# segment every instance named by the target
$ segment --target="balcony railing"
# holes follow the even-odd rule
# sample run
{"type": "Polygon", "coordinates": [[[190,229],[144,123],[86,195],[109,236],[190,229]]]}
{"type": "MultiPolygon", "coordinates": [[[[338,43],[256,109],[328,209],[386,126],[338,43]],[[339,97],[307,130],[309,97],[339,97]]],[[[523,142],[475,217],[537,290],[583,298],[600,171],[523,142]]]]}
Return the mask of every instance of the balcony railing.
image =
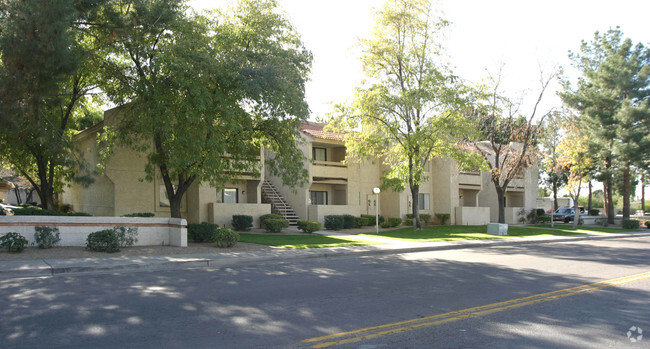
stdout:
{"type": "Polygon", "coordinates": [[[346,168],[347,166],[347,165],[341,162],[327,161],[319,161],[315,160],[314,162],[313,160],[313,164],[317,166],[324,166],[341,167],[346,168]]]}

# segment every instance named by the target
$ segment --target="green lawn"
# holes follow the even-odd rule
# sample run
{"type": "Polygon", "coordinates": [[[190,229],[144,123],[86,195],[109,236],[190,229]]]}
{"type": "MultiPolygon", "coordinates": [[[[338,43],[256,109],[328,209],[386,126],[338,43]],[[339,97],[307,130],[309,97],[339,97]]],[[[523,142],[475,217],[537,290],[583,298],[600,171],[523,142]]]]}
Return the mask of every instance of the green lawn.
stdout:
{"type": "Polygon", "coordinates": [[[508,232],[509,236],[499,236],[486,234],[487,226],[428,226],[419,231],[415,231],[411,228],[405,228],[389,231],[381,232],[378,234],[361,234],[359,235],[379,236],[418,242],[448,241],[459,240],[471,240],[494,239],[536,236],[580,235],[582,233],[563,230],[517,227],[509,227],[508,232]]]}
{"type": "Polygon", "coordinates": [[[331,247],[352,246],[376,245],[380,243],[369,241],[365,241],[361,239],[351,239],[319,235],[286,235],[256,234],[240,233],[240,242],[252,243],[264,245],[291,248],[298,249],[331,247]]]}
{"type": "MultiPolygon", "coordinates": [[[[579,225],[577,229],[573,229],[571,224],[555,224],[555,229],[566,231],[573,231],[583,233],[601,232],[602,233],[620,233],[634,231],[633,229],[626,229],[609,227],[593,226],[580,226],[579,225]]],[[[532,225],[532,227],[537,227],[551,229],[551,224],[538,224],[536,225],[532,225]]]]}

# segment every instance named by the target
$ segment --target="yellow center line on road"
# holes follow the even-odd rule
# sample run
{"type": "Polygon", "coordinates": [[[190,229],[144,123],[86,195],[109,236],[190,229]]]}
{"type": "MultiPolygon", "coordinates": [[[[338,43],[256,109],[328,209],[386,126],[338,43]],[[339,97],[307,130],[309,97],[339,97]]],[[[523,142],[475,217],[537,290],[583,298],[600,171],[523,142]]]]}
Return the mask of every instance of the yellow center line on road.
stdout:
{"type": "Polygon", "coordinates": [[[323,348],[362,340],[386,335],[459,320],[467,318],[510,309],[527,305],[561,298],[569,296],[650,278],[650,272],[642,273],[569,288],[495,303],[438,314],[421,318],[412,319],[393,323],[370,327],[344,332],[306,339],[301,342],[308,343],[322,342],[327,340],[336,338],[354,336],[354,337],[316,344],[312,347],[317,348],[323,348]],[[389,328],[389,330],[374,332],[380,330],[389,328]],[[435,321],[428,321],[436,319],[435,321]]]}

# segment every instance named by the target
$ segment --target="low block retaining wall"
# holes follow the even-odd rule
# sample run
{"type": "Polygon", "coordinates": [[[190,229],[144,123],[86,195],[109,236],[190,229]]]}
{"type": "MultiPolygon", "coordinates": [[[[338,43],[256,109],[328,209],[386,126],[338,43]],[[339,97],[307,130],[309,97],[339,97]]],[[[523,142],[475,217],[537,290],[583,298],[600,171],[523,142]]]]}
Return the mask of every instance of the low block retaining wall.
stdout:
{"type": "Polygon", "coordinates": [[[29,240],[30,244],[34,241],[35,226],[49,226],[58,228],[61,240],[59,246],[85,246],[87,237],[90,233],[107,229],[111,229],[116,226],[134,227],[138,229],[136,246],[143,246],[166,245],[187,247],[187,220],[177,218],[141,218],[119,217],[86,217],[64,216],[0,216],[0,234],[11,232],[17,232],[29,240]]]}

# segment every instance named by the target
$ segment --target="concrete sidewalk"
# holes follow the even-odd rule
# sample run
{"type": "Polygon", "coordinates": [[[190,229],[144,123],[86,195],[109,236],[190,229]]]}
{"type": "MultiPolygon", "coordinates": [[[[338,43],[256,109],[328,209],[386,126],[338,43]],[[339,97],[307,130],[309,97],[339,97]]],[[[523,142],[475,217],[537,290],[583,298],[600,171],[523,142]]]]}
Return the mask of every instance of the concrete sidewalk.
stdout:
{"type": "MultiPolygon", "coordinates": [[[[226,267],[226,266],[259,264],[270,261],[283,261],[299,259],[348,256],[363,256],[415,252],[499,246],[533,244],[555,242],[565,242],[585,240],[610,239],[650,236],[650,233],[599,233],[580,236],[555,236],[502,239],[450,241],[436,242],[414,242],[377,237],[363,236],[363,239],[376,241],[383,244],[363,246],[305,249],[282,249],[267,251],[221,253],[217,254],[198,254],[148,257],[89,258],[13,261],[0,262],[0,278],[47,276],[70,273],[100,272],[175,269],[203,267],[226,267]]],[[[327,232],[327,235],[349,236],[346,234],[327,232]]],[[[349,237],[360,238],[351,234],[349,237]]]]}

